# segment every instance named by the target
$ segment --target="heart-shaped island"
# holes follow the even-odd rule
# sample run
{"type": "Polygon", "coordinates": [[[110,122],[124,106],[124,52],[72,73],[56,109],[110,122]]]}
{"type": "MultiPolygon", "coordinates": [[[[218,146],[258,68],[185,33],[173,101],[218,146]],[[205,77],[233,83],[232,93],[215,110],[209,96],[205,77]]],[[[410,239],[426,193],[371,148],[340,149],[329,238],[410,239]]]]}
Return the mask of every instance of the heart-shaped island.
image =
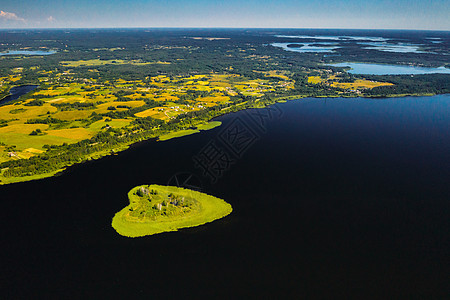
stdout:
{"type": "Polygon", "coordinates": [[[128,194],[130,204],[114,215],[112,222],[112,227],[121,235],[129,237],[138,237],[171,231],[175,231],[181,228],[193,227],[208,223],[226,216],[232,212],[232,208],[230,204],[221,199],[200,192],[178,187],[171,186],[151,185],[144,185],[133,188],[128,194]]]}

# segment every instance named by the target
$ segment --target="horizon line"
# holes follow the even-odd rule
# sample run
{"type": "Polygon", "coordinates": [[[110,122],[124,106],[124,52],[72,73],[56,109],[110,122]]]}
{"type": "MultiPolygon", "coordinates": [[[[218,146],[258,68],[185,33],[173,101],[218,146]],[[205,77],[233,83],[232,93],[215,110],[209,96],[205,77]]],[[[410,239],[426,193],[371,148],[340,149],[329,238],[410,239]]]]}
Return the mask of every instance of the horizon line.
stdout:
{"type": "Polygon", "coordinates": [[[159,27],[40,27],[18,28],[0,28],[0,31],[9,30],[70,30],[83,30],[96,29],[100,30],[115,29],[177,29],[225,29],[234,30],[363,30],[368,31],[372,30],[389,31],[429,31],[450,32],[450,30],[438,29],[417,29],[385,28],[324,28],[290,27],[167,27],[161,26],[159,27]]]}

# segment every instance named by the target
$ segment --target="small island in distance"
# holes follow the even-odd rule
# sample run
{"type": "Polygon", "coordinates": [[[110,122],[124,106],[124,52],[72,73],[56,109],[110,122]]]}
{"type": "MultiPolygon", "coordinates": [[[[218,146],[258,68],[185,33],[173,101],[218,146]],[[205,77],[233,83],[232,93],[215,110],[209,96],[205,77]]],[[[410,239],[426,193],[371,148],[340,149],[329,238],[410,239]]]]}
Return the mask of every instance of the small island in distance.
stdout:
{"type": "Polygon", "coordinates": [[[127,194],[131,204],[115,214],[112,220],[112,226],[120,235],[128,237],[139,237],[177,230],[182,228],[193,227],[205,224],[224,217],[231,213],[232,209],[231,205],[221,199],[199,192],[179,187],[155,185],[143,185],[134,188],[127,194]]]}

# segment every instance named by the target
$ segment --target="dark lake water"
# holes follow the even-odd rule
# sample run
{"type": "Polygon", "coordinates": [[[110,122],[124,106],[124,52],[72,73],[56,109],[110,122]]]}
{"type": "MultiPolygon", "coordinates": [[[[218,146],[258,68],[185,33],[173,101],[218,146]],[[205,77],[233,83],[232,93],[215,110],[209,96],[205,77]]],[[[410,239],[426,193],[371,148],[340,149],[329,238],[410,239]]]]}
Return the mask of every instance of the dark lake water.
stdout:
{"type": "Polygon", "coordinates": [[[125,298],[202,298],[314,299],[318,298],[443,299],[448,296],[450,212],[450,96],[384,99],[303,99],[275,105],[269,109],[249,110],[220,117],[222,126],[203,133],[163,142],[143,142],[120,154],[70,168],[64,175],[44,180],[0,187],[0,241],[2,298],[125,298]],[[134,186],[149,183],[166,184],[176,173],[180,179],[190,173],[196,180],[190,182],[209,194],[225,199],[235,209],[228,217],[203,226],[149,237],[132,239],[121,237],[110,226],[113,215],[128,204],[126,193],[134,186]],[[195,159],[206,166],[211,177],[204,176],[203,170],[196,166],[195,159]]]}
{"type": "Polygon", "coordinates": [[[0,104],[2,104],[11,101],[16,100],[22,96],[37,88],[39,86],[35,85],[21,85],[23,86],[18,86],[11,88],[10,93],[10,95],[2,99],[0,99],[0,104]]]}

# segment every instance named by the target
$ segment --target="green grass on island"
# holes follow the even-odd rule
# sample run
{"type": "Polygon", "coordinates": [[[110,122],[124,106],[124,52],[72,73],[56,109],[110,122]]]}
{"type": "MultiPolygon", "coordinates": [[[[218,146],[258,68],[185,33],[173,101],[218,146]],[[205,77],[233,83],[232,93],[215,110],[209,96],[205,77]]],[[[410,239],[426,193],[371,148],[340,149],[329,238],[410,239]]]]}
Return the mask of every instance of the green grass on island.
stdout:
{"type": "Polygon", "coordinates": [[[130,237],[139,237],[177,230],[183,228],[193,227],[205,224],[224,217],[231,213],[232,209],[231,205],[221,199],[199,192],[187,189],[172,186],[150,185],[144,185],[133,188],[128,194],[130,204],[115,215],[112,220],[112,226],[120,235],[130,237]]]}

